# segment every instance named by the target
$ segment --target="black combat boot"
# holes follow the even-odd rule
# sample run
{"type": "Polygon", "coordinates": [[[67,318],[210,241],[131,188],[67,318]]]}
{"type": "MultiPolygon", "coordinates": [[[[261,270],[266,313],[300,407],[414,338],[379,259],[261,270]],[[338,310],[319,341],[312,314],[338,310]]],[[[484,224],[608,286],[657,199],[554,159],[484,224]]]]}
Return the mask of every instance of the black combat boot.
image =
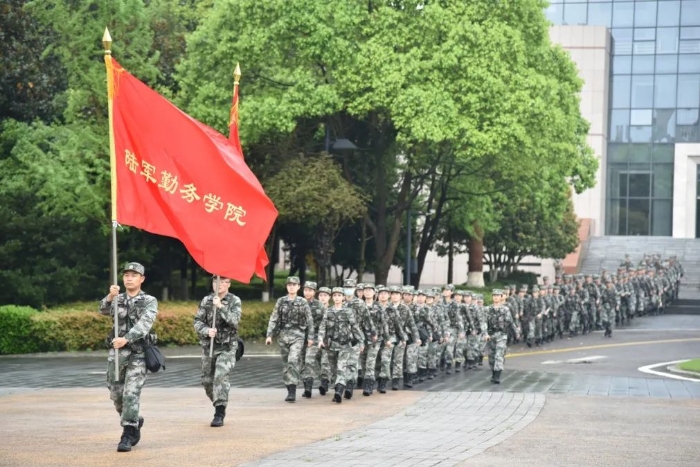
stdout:
{"type": "Polygon", "coordinates": [[[355,381],[353,380],[349,380],[346,385],[345,387],[344,394],[344,398],[347,399],[351,399],[353,395],[353,391],[355,386],[355,381]]]}
{"type": "Polygon", "coordinates": [[[457,373],[461,372],[462,361],[455,361],[454,369],[455,373],[457,373]]]}
{"type": "Polygon", "coordinates": [[[478,357],[478,366],[483,366],[483,361],[484,357],[483,355],[478,357]]]}
{"type": "Polygon", "coordinates": [[[495,384],[500,384],[500,377],[501,371],[496,371],[494,370],[492,374],[492,377],[491,382],[495,384]]]}
{"type": "Polygon", "coordinates": [[[333,402],[335,402],[339,404],[342,403],[342,397],[344,390],[345,392],[345,388],[346,387],[341,384],[337,384],[335,388],[335,393],[333,398],[333,402]]]}
{"type": "Polygon", "coordinates": [[[309,398],[313,397],[312,396],[313,379],[312,378],[308,378],[304,380],[304,391],[302,395],[302,397],[309,398]]]}
{"type": "Polygon", "coordinates": [[[358,375],[356,387],[359,388],[364,386],[364,379],[362,375],[358,375]]]}
{"type": "Polygon", "coordinates": [[[374,383],[374,379],[365,379],[364,382],[363,392],[363,396],[370,396],[372,393],[374,383]]]}
{"type": "Polygon", "coordinates": [[[224,425],[224,419],[225,415],[226,407],[221,405],[215,407],[215,414],[213,419],[210,425],[212,427],[220,427],[224,425]]]}
{"type": "Polygon", "coordinates": [[[286,402],[295,402],[296,398],[296,385],[287,385],[288,394],[286,398],[285,399],[286,402]]]}
{"type": "Polygon", "coordinates": [[[395,391],[398,390],[399,390],[399,383],[400,379],[398,378],[393,378],[392,381],[391,389],[395,391]]]}
{"type": "Polygon", "coordinates": [[[432,380],[434,379],[437,372],[437,369],[428,369],[427,372],[427,378],[428,380],[432,380]]]}
{"type": "Polygon", "coordinates": [[[119,442],[117,450],[119,452],[130,452],[133,445],[133,440],[136,430],[136,428],[132,426],[123,426],[123,431],[120,442],[119,442]]]}
{"type": "Polygon", "coordinates": [[[144,424],[144,419],[143,417],[139,417],[138,427],[134,432],[134,436],[132,442],[132,446],[136,446],[140,440],[141,436],[140,431],[142,427],[144,424]]]}
{"type": "Polygon", "coordinates": [[[384,394],[386,393],[386,390],[387,378],[384,378],[380,377],[378,381],[378,385],[377,389],[379,393],[384,394]]]}
{"type": "Polygon", "coordinates": [[[407,373],[407,377],[404,381],[404,383],[403,387],[409,389],[413,387],[413,383],[415,378],[415,373],[407,373]]]}
{"type": "Polygon", "coordinates": [[[322,379],[319,388],[319,392],[321,396],[325,395],[328,391],[329,384],[329,380],[327,379],[322,379]]]}
{"type": "Polygon", "coordinates": [[[445,367],[445,374],[451,374],[452,372],[451,367],[452,367],[451,363],[447,363],[445,367]]]}
{"type": "Polygon", "coordinates": [[[418,377],[417,382],[420,383],[424,382],[425,380],[426,370],[424,369],[419,369],[418,372],[418,377]]]}

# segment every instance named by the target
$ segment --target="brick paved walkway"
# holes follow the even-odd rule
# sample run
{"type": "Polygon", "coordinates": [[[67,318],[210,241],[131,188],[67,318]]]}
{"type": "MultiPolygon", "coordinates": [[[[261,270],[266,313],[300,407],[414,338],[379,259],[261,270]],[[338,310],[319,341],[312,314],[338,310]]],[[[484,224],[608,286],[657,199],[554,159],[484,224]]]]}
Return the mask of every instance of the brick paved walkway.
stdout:
{"type": "Polygon", "coordinates": [[[296,465],[310,466],[349,465],[356,467],[385,466],[419,467],[428,466],[452,466],[472,457],[505,440],[531,423],[539,414],[545,403],[545,395],[539,394],[470,392],[466,393],[431,393],[400,413],[359,429],[302,447],[279,453],[246,465],[265,467],[296,465]]]}

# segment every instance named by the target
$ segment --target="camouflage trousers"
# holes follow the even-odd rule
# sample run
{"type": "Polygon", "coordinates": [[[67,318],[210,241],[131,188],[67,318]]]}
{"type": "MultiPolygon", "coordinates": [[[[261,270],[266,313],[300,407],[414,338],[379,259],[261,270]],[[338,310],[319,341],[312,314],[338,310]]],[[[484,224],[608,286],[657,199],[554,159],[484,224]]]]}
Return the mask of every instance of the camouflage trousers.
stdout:
{"type": "Polygon", "coordinates": [[[454,350],[454,362],[455,366],[459,366],[464,360],[466,355],[467,343],[467,338],[465,335],[464,337],[456,336],[454,350]]]}
{"type": "Polygon", "coordinates": [[[488,353],[489,365],[493,371],[502,371],[504,368],[505,359],[507,348],[507,334],[502,332],[497,332],[490,336],[488,343],[489,355],[488,353]]]}
{"type": "MultiPolygon", "coordinates": [[[[305,380],[309,379],[314,380],[319,379],[321,374],[322,358],[325,354],[318,348],[317,344],[310,347],[306,347],[301,378],[305,380]]],[[[326,360],[327,362],[327,355],[326,360]]]]}
{"type": "Polygon", "coordinates": [[[615,306],[607,304],[603,306],[602,317],[602,324],[605,326],[610,326],[611,329],[614,329],[615,323],[615,317],[616,315],[615,310],[615,306]]]}
{"type": "Polygon", "coordinates": [[[107,380],[107,386],[110,391],[110,399],[113,401],[115,408],[121,417],[121,426],[132,426],[137,427],[139,419],[140,397],[141,391],[146,379],[147,372],[143,353],[136,354],[132,353],[127,349],[119,352],[119,377],[118,381],[114,381],[115,372],[114,355],[114,349],[110,349],[110,354],[108,359],[107,380]]]}
{"type": "Polygon", "coordinates": [[[543,337],[548,337],[554,334],[554,329],[553,320],[551,316],[547,316],[543,318],[543,337]]]}
{"type": "Polygon", "coordinates": [[[349,380],[356,381],[359,373],[360,349],[360,343],[351,347],[351,352],[350,357],[348,361],[349,380]]]}
{"type": "Polygon", "coordinates": [[[348,345],[340,348],[328,350],[325,351],[327,354],[330,365],[336,376],[334,384],[340,384],[344,386],[351,380],[353,375],[350,368],[349,363],[350,360],[354,351],[352,347],[348,345]]]}
{"type": "Polygon", "coordinates": [[[579,314],[578,310],[575,310],[571,312],[571,313],[569,321],[569,332],[572,333],[578,333],[579,331],[579,324],[580,326],[579,318],[579,314]]]}
{"type": "Polygon", "coordinates": [[[637,297],[636,304],[637,304],[636,313],[639,315],[643,314],[645,310],[646,295],[642,292],[640,292],[637,297]]]}
{"type": "Polygon", "coordinates": [[[376,372],[378,360],[378,356],[382,346],[381,342],[372,343],[370,342],[365,347],[360,356],[360,362],[362,369],[363,378],[367,380],[374,380],[376,372]]]}
{"type": "Polygon", "coordinates": [[[301,376],[302,356],[304,353],[304,345],[305,343],[304,336],[288,333],[278,335],[278,342],[282,359],[284,365],[283,372],[283,380],[285,385],[298,385],[301,376]]]}
{"type": "Polygon", "coordinates": [[[429,343],[427,353],[427,364],[429,369],[437,369],[439,365],[439,360],[441,355],[442,345],[438,341],[434,341],[429,343]]]}
{"type": "Polygon", "coordinates": [[[557,333],[562,334],[565,330],[565,320],[561,313],[562,312],[558,312],[557,316],[554,317],[554,324],[555,334],[557,333]]]}
{"type": "Polygon", "coordinates": [[[419,346],[414,343],[406,346],[405,358],[405,362],[404,366],[405,372],[413,374],[417,373],[418,365],[418,360],[419,346]]]}
{"type": "MultiPolygon", "coordinates": [[[[405,351],[405,347],[394,343],[391,348],[383,346],[380,352],[380,370],[379,377],[388,379],[392,377],[392,371],[394,368],[393,362],[395,364],[396,360],[400,358],[403,364],[403,354],[405,351]]],[[[402,374],[398,373],[394,373],[396,378],[400,378],[402,374]]]]}
{"type": "Polygon", "coordinates": [[[216,349],[215,347],[213,357],[209,357],[209,347],[203,350],[201,373],[201,382],[209,399],[211,400],[214,406],[227,406],[230,384],[229,378],[235,366],[236,360],[237,340],[230,351],[228,347],[216,349]]]}
{"type": "Polygon", "coordinates": [[[526,340],[531,341],[536,338],[535,337],[536,329],[535,323],[535,319],[533,318],[528,318],[524,323],[524,331],[526,331],[527,335],[526,340]]]}
{"type": "Polygon", "coordinates": [[[472,361],[477,360],[480,355],[482,349],[481,342],[481,337],[471,332],[466,339],[466,359],[472,361]]]}
{"type": "Polygon", "coordinates": [[[536,316],[534,320],[535,328],[535,339],[540,339],[542,338],[544,333],[544,329],[543,324],[544,320],[542,316],[538,317],[536,316]]]}
{"type": "Polygon", "coordinates": [[[453,362],[457,336],[456,329],[448,329],[449,337],[445,338],[443,343],[444,347],[444,357],[446,365],[452,365],[453,362]]]}
{"type": "Polygon", "coordinates": [[[428,342],[418,348],[418,352],[417,365],[418,369],[424,369],[428,368],[429,358],[429,350],[433,342],[428,342]]]}
{"type": "Polygon", "coordinates": [[[404,360],[407,348],[407,344],[402,346],[394,346],[393,351],[391,367],[391,372],[392,378],[403,378],[404,360]]]}

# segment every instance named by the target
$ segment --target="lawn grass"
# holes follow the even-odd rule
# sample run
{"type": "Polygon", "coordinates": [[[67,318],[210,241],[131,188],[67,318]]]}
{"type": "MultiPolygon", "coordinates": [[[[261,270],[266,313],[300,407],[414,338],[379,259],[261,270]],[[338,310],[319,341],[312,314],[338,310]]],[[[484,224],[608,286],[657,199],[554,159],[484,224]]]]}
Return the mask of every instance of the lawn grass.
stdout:
{"type": "Polygon", "coordinates": [[[679,367],[681,370],[694,372],[699,373],[700,373],[700,358],[696,358],[698,359],[693,359],[683,363],[679,364],[679,367]]]}

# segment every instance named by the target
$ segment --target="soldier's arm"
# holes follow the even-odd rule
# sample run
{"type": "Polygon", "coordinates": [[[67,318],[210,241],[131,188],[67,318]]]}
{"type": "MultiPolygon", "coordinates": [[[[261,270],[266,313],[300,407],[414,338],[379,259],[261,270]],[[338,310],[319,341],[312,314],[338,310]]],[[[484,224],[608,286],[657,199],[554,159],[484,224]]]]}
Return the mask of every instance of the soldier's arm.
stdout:
{"type": "Polygon", "coordinates": [[[327,324],[327,313],[324,313],[324,314],[323,318],[319,327],[318,338],[319,342],[323,342],[325,339],[326,330],[327,324]]]}
{"type": "Polygon", "coordinates": [[[312,337],[314,333],[313,316],[307,301],[304,306],[304,312],[306,315],[306,332],[309,340],[313,340],[312,337]]]}
{"type": "Polygon", "coordinates": [[[456,314],[457,327],[459,332],[461,333],[465,332],[465,324],[462,318],[461,313],[460,314],[459,311],[456,314]]]}
{"type": "Polygon", "coordinates": [[[370,312],[368,307],[365,305],[363,305],[364,313],[365,318],[368,324],[368,328],[372,337],[379,336],[379,331],[375,325],[375,324],[371,318],[370,312]]]}
{"type": "Polygon", "coordinates": [[[355,340],[359,343],[364,345],[365,337],[360,326],[355,318],[351,315],[349,320],[351,331],[355,340]]]}
{"type": "Polygon", "coordinates": [[[510,315],[510,313],[506,313],[506,317],[505,319],[507,327],[509,325],[513,333],[517,335],[518,334],[518,330],[516,325],[514,321],[510,315]]]}
{"type": "Polygon", "coordinates": [[[139,320],[124,336],[130,343],[143,338],[149,333],[156,318],[158,310],[158,306],[157,299],[149,295],[145,300],[143,311],[139,320]]]}
{"type": "Polygon", "coordinates": [[[413,338],[414,342],[420,339],[417,324],[416,326],[415,320],[413,316],[413,314],[409,308],[408,315],[408,322],[409,328],[412,334],[413,334],[413,338]]]}
{"type": "Polygon", "coordinates": [[[225,307],[221,308],[218,312],[223,320],[228,324],[237,330],[238,328],[242,312],[241,307],[241,300],[234,295],[232,300],[225,307]]]}
{"type": "MultiPolygon", "coordinates": [[[[113,306],[112,301],[108,301],[109,295],[108,295],[102,299],[99,303],[99,313],[103,315],[113,316],[113,306]]],[[[115,300],[118,296],[114,298],[115,300]]]]}
{"type": "Polygon", "coordinates": [[[210,297],[205,297],[201,302],[197,311],[194,318],[194,327],[195,331],[200,337],[207,338],[210,327],[210,323],[206,323],[206,308],[210,297]]]}
{"type": "Polygon", "coordinates": [[[270,317],[266,334],[266,337],[273,337],[277,332],[277,324],[279,319],[278,312],[280,302],[279,299],[276,303],[272,313],[270,317]]]}

